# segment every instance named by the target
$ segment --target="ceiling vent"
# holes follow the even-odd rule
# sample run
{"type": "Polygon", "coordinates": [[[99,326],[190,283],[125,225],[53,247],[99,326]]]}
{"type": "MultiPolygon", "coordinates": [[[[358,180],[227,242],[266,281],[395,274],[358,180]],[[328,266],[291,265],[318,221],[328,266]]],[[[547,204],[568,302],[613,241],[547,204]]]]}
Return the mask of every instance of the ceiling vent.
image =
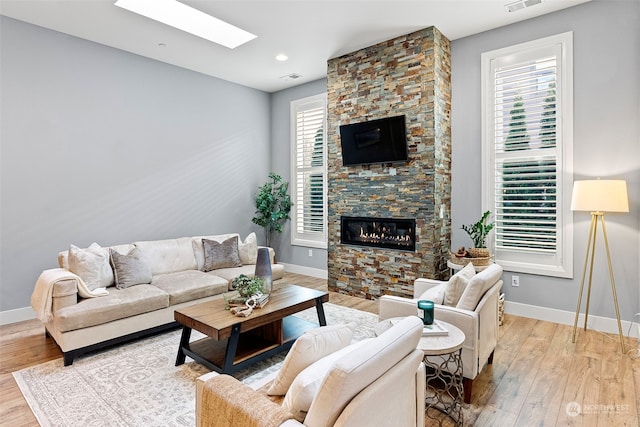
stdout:
{"type": "Polygon", "coordinates": [[[279,77],[284,81],[290,81],[298,79],[302,77],[303,76],[295,73],[291,73],[291,74],[279,77]]]}
{"type": "Polygon", "coordinates": [[[515,2],[505,5],[505,6],[508,12],[514,12],[529,7],[539,4],[543,1],[541,0],[520,0],[515,2]]]}

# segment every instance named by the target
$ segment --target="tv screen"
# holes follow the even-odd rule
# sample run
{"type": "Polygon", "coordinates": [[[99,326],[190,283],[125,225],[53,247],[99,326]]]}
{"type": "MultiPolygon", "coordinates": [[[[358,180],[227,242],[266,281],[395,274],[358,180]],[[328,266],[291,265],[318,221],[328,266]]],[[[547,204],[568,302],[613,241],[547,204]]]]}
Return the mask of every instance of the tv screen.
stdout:
{"type": "Polygon", "coordinates": [[[405,120],[405,115],[339,126],[340,130],[343,164],[344,166],[353,165],[379,163],[404,162],[408,160],[405,120]]]}

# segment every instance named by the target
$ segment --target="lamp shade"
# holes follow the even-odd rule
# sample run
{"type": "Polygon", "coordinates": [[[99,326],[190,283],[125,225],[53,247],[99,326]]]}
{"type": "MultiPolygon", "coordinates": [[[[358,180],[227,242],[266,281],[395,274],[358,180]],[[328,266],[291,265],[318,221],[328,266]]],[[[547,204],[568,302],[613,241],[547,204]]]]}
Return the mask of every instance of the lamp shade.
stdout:
{"type": "Polygon", "coordinates": [[[575,181],[574,183],[571,206],[571,210],[575,211],[608,212],[629,212],[626,181],[622,180],[586,180],[582,181],[575,181]]]}

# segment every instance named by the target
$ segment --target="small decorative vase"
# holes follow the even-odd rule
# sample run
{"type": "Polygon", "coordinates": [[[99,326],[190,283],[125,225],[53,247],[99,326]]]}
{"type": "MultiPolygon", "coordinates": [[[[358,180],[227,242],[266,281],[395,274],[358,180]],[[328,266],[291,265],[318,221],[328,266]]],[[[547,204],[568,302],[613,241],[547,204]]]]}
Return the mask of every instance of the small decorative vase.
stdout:
{"type": "Polygon", "coordinates": [[[272,273],[269,252],[268,248],[259,248],[257,256],[255,272],[255,276],[263,279],[264,281],[263,290],[266,295],[270,294],[272,289],[272,273]]]}

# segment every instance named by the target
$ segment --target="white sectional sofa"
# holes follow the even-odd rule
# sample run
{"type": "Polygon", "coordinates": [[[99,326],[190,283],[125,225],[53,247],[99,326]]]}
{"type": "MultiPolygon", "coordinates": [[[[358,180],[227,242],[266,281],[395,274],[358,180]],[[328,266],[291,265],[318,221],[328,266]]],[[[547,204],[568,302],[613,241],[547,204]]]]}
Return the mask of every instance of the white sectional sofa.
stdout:
{"type": "MultiPolygon", "coordinates": [[[[257,254],[256,236],[252,232],[243,242],[238,234],[188,237],[134,243],[103,248],[96,244],[84,249],[71,246],[69,250],[59,253],[58,260],[60,268],[45,270],[36,283],[31,302],[37,316],[45,325],[46,333],[54,339],[64,354],[64,365],[72,364],[74,358],[84,353],[135,338],[175,327],[174,314],[175,309],[222,297],[230,288],[232,279],[242,274],[253,276],[257,254]]],[[[276,263],[274,250],[270,248],[273,280],[284,277],[284,266],[276,263]]]]}

